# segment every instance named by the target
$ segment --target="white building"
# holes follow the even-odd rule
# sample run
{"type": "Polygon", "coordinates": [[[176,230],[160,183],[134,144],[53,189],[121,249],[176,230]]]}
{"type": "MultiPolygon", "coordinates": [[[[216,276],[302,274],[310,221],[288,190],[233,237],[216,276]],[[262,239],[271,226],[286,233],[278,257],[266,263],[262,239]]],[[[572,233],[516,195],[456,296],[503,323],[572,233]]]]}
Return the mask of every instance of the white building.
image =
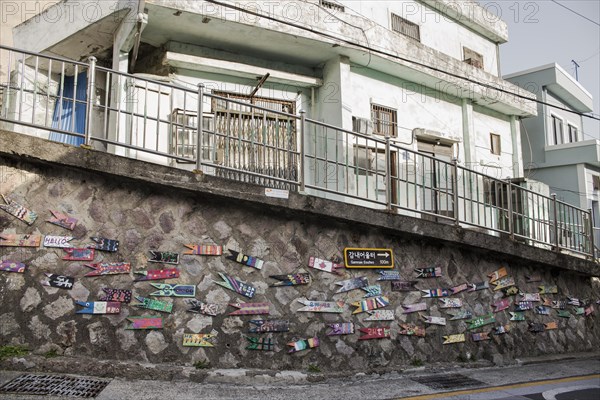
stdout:
{"type": "MultiPolygon", "coordinates": [[[[14,29],[15,48],[87,62],[89,56],[96,56],[101,67],[95,79],[95,102],[89,122],[78,108],[85,104],[87,80],[84,66],[61,71],[57,62],[43,84],[51,94],[31,118],[38,121],[51,114],[54,128],[90,125],[95,145],[123,155],[195,169],[197,112],[203,113],[202,160],[205,172],[230,176],[240,170],[284,180],[304,179],[305,191],[378,207],[393,206],[421,214],[455,218],[481,226],[509,230],[501,216],[508,203],[505,184],[489,180],[522,177],[520,118],[535,116],[538,111],[530,93],[500,78],[499,45],[508,41],[507,25],[473,1],[425,0],[353,1],[297,0],[243,2],[202,0],[76,1],[64,0],[14,29]],[[67,87],[82,104],[64,105],[53,98],[67,98],[67,87]],[[452,187],[456,173],[451,160],[472,171],[461,170],[461,182],[452,187]],[[203,84],[207,94],[200,109],[197,104],[197,85],[203,84]],[[306,111],[307,124],[301,132],[298,117],[300,110],[306,111]],[[303,155],[304,169],[297,169],[303,155]],[[63,119],[64,109],[72,116],[63,119]]],[[[21,72],[30,77],[36,73],[31,60],[21,72]]],[[[13,96],[11,110],[14,114],[21,98],[13,96]]]]}

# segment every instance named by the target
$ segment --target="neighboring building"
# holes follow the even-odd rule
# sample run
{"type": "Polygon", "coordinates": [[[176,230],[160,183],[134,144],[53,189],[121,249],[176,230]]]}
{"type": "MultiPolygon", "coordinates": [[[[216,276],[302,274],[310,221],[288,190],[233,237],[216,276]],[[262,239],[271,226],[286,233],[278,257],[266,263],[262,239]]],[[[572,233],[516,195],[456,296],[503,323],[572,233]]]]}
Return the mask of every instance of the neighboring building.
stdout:
{"type": "MultiPolygon", "coordinates": [[[[578,82],[556,63],[547,65],[508,75],[505,79],[536,94],[539,100],[550,105],[538,103],[538,116],[524,119],[521,137],[523,160],[527,176],[548,185],[551,192],[556,194],[558,199],[584,209],[592,209],[595,227],[600,227],[600,141],[586,134],[583,130],[583,116],[576,114],[593,112],[593,99],[591,94],[578,82]],[[550,106],[555,105],[566,110],[550,106]]],[[[600,243],[600,232],[596,232],[595,243],[597,247],[600,243]]],[[[564,220],[570,217],[566,215],[558,218],[564,220]]]]}

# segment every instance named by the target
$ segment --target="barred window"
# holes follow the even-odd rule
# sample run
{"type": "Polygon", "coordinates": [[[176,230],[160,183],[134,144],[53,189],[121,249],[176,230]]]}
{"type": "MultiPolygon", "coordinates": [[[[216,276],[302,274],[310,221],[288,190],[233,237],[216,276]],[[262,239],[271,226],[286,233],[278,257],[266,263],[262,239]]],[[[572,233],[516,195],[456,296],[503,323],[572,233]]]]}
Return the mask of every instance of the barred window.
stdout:
{"type": "Polygon", "coordinates": [[[392,30],[415,40],[420,42],[420,27],[416,24],[405,19],[393,13],[392,13],[391,17],[392,30]]]}
{"type": "Polygon", "coordinates": [[[396,137],[397,135],[397,114],[396,110],[386,107],[372,104],[371,112],[373,124],[373,133],[379,135],[385,136],[396,137]]]}

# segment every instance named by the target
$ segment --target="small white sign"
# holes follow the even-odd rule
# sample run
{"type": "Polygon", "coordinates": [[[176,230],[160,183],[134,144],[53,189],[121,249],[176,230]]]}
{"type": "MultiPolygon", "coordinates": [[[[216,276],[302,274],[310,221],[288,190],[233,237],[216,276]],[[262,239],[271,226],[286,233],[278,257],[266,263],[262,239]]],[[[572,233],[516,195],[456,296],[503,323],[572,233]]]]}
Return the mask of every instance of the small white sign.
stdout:
{"type": "Polygon", "coordinates": [[[286,199],[290,198],[289,197],[289,190],[273,189],[269,188],[265,188],[265,195],[268,197],[286,199]]]}
{"type": "Polygon", "coordinates": [[[72,248],[73,246],[69,243],[73,238],[74,237],[64,236],[45,236],[44,239],[43,246],[45,247],[68,248],[72,248]]]}

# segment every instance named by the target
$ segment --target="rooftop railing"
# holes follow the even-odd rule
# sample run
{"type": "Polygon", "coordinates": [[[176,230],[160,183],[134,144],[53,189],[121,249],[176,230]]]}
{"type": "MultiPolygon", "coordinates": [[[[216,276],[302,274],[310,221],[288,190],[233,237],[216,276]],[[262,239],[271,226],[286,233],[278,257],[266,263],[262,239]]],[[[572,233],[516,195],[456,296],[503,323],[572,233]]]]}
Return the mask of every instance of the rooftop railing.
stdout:
{"type": "Polygon", "coordinates": [[[1,107],[0,120],[4,129],[77,145],[82,145],[124,156],[280,189],[285,189],[464,227],[471,227],[492,235],[503,235],[530,245],[594,258],[594,230],[591,212],[527,189],[507,180],[501,180],[461,166],[455,161],[444,160],[400,146],[387,137],[357,133],[308,118],[304,112],[289,113],[290,105],[242,96],[230,97],[217,96],[200,85],[197,90],[168,82],[118,72],[97,66],[94,58],[85,63],[0,46],[1,107]]]}

